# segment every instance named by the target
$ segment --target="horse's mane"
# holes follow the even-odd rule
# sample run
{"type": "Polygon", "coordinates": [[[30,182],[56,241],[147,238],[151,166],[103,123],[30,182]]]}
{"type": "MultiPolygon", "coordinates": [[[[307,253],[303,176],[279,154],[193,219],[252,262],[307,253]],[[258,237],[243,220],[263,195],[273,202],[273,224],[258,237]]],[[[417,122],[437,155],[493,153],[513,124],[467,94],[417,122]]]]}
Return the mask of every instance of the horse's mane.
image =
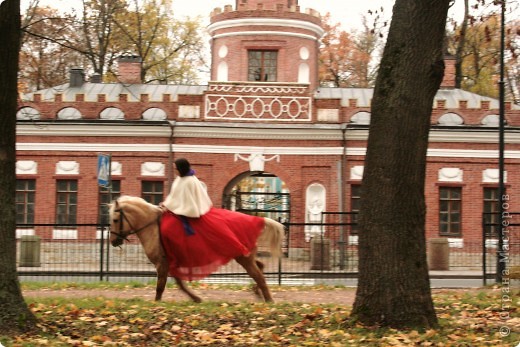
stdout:
{"type": "Polygon", "coordinates": [[[119,203],[123,203],[123,204],[127,203],[131,205],[135,205],[140,208],[143,209],[155,211],[157,212],[157,211],[161,209],[156,205],[150,203],[140,197],[126,195],[122,195],[114,201],[114,202],[110,204],[109,213],[112,216],[114,212],[115,206],[115,201],[119,203]]]}

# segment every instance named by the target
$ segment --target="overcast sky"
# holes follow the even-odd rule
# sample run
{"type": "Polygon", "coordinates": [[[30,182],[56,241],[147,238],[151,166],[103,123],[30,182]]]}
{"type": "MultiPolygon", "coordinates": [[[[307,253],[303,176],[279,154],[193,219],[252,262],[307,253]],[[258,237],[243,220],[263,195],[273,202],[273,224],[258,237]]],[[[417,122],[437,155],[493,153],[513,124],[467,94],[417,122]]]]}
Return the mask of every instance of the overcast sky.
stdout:
{"type": "MultiPolygon", "coordinates": [[[[347,30],[360,27],[362,15],[366,15],[369,10],[374,10],[382,8],[383,6],[385,17],[390,18],[394,0],[299,0],[299,4],[302,9],[312,8],[318,11],[323,15],[330,11],[334,23],[341,22],[344,29],[347,30]]],[[[202,16],[205,21],[208,21],[209,13],[216,7],[222,7],[227,4],[235,6],[236,0],[173,0],[173,10],[176,16],[202,16]]],[[[47,4],[52,7],[67,10],[74,6],[81,7],[81,0],[40,0],[40,3],[47,4]]],[[[461,7],[463,4],[463,0],[456,0],[455,7],[451,12],[457,14],[461,14],[461,7]]],[[[27,6],[28,0],[22,0],[22,7],[27,6]]]]}

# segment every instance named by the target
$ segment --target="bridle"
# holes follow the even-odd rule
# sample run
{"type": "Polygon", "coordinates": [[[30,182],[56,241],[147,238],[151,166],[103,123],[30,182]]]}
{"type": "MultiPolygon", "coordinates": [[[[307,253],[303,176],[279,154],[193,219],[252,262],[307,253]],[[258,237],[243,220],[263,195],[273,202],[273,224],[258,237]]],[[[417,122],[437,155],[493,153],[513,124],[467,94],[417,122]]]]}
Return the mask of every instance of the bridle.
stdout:
{"type": "Polygon", "coordinates": [[[128,236],[135,234],[143,230],[151,225],[155,223],[159,223],[160,216],[155,220],[153,220],[141,227],[137,228],[133,227],[131,221],[127,218],[123,209],[118,202],[118,200],[115,200],[115,207],[114,212],[118,212],[120,215],[118,232],[110,230],[110,234],[116,235],[116,241],[120,240],[121,242],[126,241],[130,242],[128,236]],[[124,222],[125,220],[130,228],[127,230],[123,230],[124,222]]]}

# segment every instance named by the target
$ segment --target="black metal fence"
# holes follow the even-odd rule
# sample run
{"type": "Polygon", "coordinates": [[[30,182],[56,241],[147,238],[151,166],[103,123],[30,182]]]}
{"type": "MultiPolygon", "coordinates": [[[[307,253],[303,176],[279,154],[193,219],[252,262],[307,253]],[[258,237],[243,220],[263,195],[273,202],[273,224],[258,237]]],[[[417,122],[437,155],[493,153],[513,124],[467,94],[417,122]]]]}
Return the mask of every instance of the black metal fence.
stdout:
{"type": "Polygon", "coordinates": [[[505,277],[509,280],[509,276],[496,276],[498,271],[504,268],[508,272],[512,271],[516,272],[520,271],[520,223],[518,219],[520,216],[520,212],[515,212],[505,211],[502,219],[497,212],[489,213],[483,213],[482,218],[482,237],[483,241],[481,246],[482,262],[481,260],[484,283],[485,285],[488,278],[493,278],[495,279],[505,277]],[[499,236],[502,233],[502,239],[500,243],[499,236]]]}
{"type": "MultiPolygon", "coordinates": [[[[94,280],[107,281],[128,281],[140,278],[155,278],[155,268],[147,259],[137,237],[133,234],[123,246],[115,248],[108,244],[108,226],[99,224],[56,225],[52,224],[33,224],[31,225],[18,225],[17,254],[17,270],[22,279],[76,281],[94,280]],[[23,235],[24,233],[37,235],[23,235]]],[[[318,279],[347,279],[357,277],[358,265],[358,241],[353,216],[336,214],[325,215],[323,223],[286,223],[286,238],[283,246],[284,256],[280,259],[271,258],[266,248],[259,246],[259,257],[265,264],[265,272],[269,281],[281,284],[303,284],[318,279]]],[[[448,271],[443,271],[443,276],[456,275],[465,272],[464,277],[492,278],[495,271],[497,252],[495,242],[487,238],[484,245],[480,242],[457,242],[449,244],[448,271]]],[[[231,262],[209,277],[207,281],[229,281],[233,282],[248,281],[248,277],[240,266],[235,262],[231,262]]],[[[520,244],[517,240],[509,239],[508,263],[520,265],[520,244]]]]}

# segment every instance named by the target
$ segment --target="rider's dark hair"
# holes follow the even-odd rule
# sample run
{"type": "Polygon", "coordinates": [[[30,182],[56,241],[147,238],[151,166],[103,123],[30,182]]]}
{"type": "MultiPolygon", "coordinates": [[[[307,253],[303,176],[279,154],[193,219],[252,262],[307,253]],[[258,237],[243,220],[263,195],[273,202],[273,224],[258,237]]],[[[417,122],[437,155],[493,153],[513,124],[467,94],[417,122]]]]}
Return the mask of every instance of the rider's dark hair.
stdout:
{"type": "Polygon", "coordinates": [[[180,176],[183,177],[189,174],[190,172],[190,164],[188,160],[184,158],[180,158],[175,161],[175,165],[178,171],[180,176]]]}

